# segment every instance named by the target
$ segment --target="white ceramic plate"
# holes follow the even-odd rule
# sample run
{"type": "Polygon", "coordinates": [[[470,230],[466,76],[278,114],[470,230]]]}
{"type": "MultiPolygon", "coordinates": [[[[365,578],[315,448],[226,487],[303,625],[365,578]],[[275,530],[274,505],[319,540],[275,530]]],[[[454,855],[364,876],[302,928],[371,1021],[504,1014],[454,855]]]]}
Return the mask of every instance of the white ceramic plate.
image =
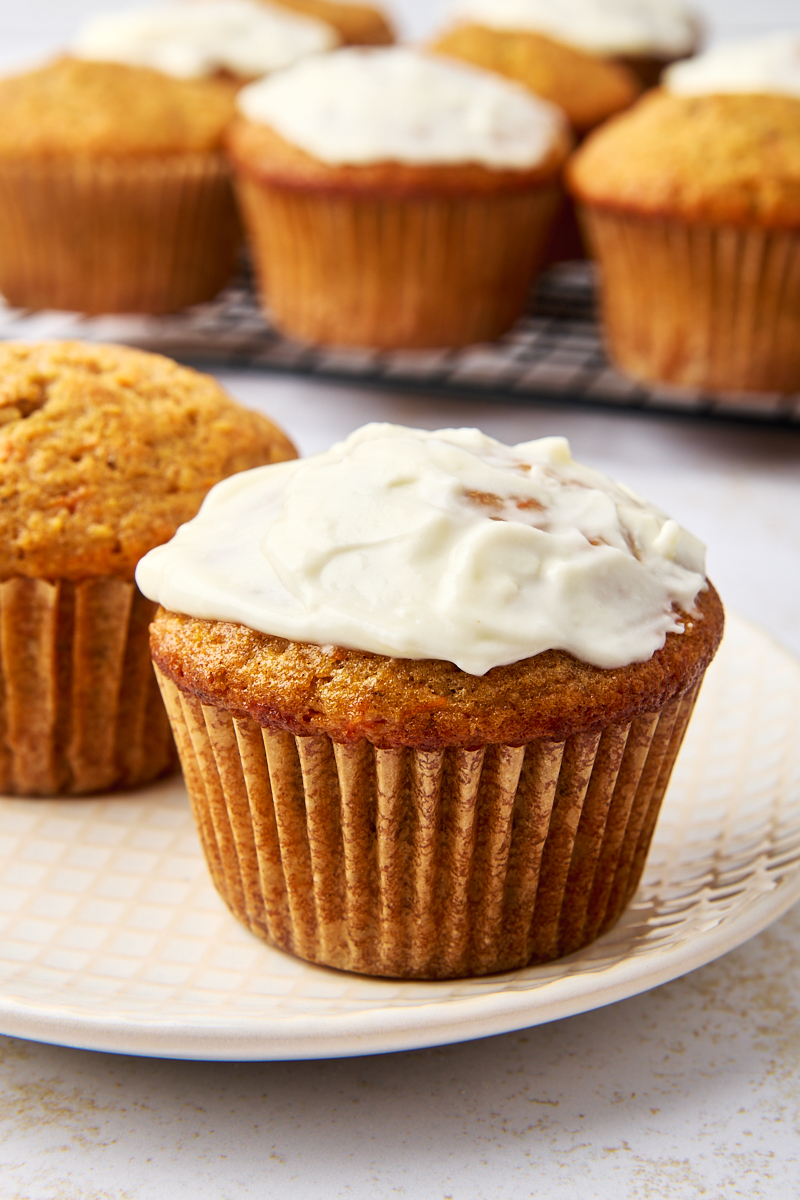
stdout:
{"type": "Polygon", "coordinates": [[[707,678],[660,820],[643,885],[619,926],[590,948],[555,964],[483,979],[430,984],[373,980],[312,967],[263,945],[236,924],[207,878],[182,784],[174,781],[137,793],[82,801],[24,801],[0,798],[0,1029],[8,1034],[77,1047],[165,1057],[236,1060],[332,1057],[382,1052],[453,1042],[531,1026],[605,1005],[672,979],[721,955],[761,930],[800,899],[800,664],[755,627],[731,617],[723,647],[707,678]]]}

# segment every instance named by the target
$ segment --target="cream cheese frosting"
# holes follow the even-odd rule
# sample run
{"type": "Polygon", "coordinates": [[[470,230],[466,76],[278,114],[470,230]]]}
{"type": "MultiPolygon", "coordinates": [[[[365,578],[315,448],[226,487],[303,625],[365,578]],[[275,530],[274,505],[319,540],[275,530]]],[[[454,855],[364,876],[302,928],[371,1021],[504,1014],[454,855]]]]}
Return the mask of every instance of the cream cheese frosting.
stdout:
{"type": "Polygon", "coordinates": [[[777,32],[757,38],[742,39],[718,45],[694,59],[674,65],[666,71],[661,83],[671,92],[678,95],[727,94],[779,94],[800,98],[800,30],[777,32]]]}
{"type": "Polygon", "coordinates": [[[258,77],[288,66],[305,57],[330,50],[340,43],[337,32],[324,22],[255,0],[197,0],[94,16],[83,25],[70,50],[78,58],[149,67],[180,78],[200,78],[224,69],[246,77],[258,77]]]}
{"type": "Polygon", "coordinates": [[[675,608],[690,612],[705,583],[704,546],[664,514],[609,478],[574,461],[565,438],[548,438],[508,447],[473,429],[430,432],[373,423],[324,454],[238,474],[212,488],[197,517],[180,528],[171,542],[146,554],[136,572],[141,592],[167,609],[197,618],[229,621],[290,640],[348,647],[392,657],[451,661],[474,676],[555,648],[593,665],[607,669],[649,660],[669,633],[683,630],[675,608]]]}
{"type": "Polygon", "coordinates": [[[449,10],[451,19],[479,24],[489,28],[536,32],[592,53],[604,55],[645,54],[666,58],[689,53],[697,42],[699,28],[698,21],[692,10],[676,0],[455,0],[449,10]]]}
{"type": "Polygon", "coordinates": [[[238,96],[238,108],[251,121],[270,126],[282,137],[321,161],[334,165],[355,165],[386,161],[416,164],[476,162],[494,168],[524,169],[536,166],[546,157],[564,127],[564,117],[556,107],[492,73],[403,47],[383,49],[350,48],[298,64],[289,70],[246,87],[238,96]]]}

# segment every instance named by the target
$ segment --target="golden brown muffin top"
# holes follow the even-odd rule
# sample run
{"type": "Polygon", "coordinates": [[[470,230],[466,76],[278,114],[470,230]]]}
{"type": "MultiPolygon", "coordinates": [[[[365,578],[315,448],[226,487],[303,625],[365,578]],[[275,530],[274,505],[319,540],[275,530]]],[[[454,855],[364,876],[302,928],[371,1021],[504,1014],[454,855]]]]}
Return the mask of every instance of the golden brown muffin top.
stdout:
{"type": "Polygon", "coordinates": [[[180,80],[147,68],[80,60],[66,57],[33,71],[0,80],[0,156],[45,158],[63,155],[93,157],[156,156],[219,150],[225,128],[233,115],[236,84],[220,79],[180,80]]]}
{"type": "Polygon", "coordinates": [[[468,194],[526,189],[553,180],[559,175],[571,147],[569,135],[566,130],[557,137],[548,155],[535,167],[523,169],[495,169],[475,163],[419,165],[395,162],[383,162],[366,165],[334,165],[325,163],[285,140],[269,126],[237,117],[229,128],[227,136],[228,152],[240,170],[281,187],[318,192],[365,192],[372,196],[401,197],[405,195],[438,194],[468,194]]]}
{"type": "Polygon", "coordinates": [[[193,517],[210,487],[224,477],[252,467],[296,457],[292,444],[269,420],[236,404],[212,378],[178,365],[165,357],[119,347],[69,343],[0,344],[0,580],[13,576],[80,579],[104,574],[132,580],[137,561],[150,549],[170,539],[179,525],[193,517]]]}
{"type": "Polygon", "coordinates": [[[577,133],[584,133],[633,103],[641,89],[634,75],[622,65],[531,32],[495,30],[466,22],[445,32],[431,47],[434,52],[460,59],[493,71],[522,84],[537,95],[562,107],[577,133]]]}
{"type": "Polygon", "coordinates": [[[380,748],[407,746],[428,750],[451,746],[474,748],[489,744],[522,745],[539,736],[561,740],[572,734],[659,710],[670,698],[683,694],[699,678],[714,655],[723,634],[724,614],[718,595],[711,586],[698,597],[698,616],[684,615],[685,633],[667,635],[666,643],[648,662],[610,670],[592,667],[563,652],[550,651],[480,676],[469,675],[447,661],[394,659],[370,653],[287,641],[233,623],[201,620],[159,610],[151,627],[151,649],[156,664],[182,691],[240,716],[250,716],[263,726],[301,735],[325,734],[342,743],[365,738],[380,748]]]}
{"type": "Polygon", "coordinates": [[[571,188],[580,201],[645,215],[677,217],[684,220],[782,227],[800,226],[800,99],[776,95],[718,95],[678,96],[660,89],[646,96],[632,109],[593,134],[574,156],[567,171],[571,188]]]}
{"type": "Polygon", "coordinates": [[[395,42],[394,32],[387,18],[382,11],[367,5],[338,3],[334,0],[268,0],[270,2],[322,20],[333,26],[339,33],[344,44],[357,45],[387,45],[395,42]]]}

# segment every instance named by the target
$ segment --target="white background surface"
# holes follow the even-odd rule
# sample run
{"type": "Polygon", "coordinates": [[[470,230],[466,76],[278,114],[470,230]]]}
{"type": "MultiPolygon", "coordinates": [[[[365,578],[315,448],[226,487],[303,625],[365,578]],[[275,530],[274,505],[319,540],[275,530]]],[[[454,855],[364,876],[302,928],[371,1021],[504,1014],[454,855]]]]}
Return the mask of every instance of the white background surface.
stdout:
{"type": "MultiPolygon", "coordinates": [[[[715,964],[653,992],[600,1011],[523,1033],[449,1048],[359,1060],[255,1065],[171,1063],[58,1049],[0,1037],[0,1200],[235,1200],[246,1198],[468,1200],[607,1198],[630,1200],[755,1200],[800,1197],[800,911],[796,910],[769,931],[715,964]]],[[[726,602],[754,618],[800,655],[800,433],[690,420],[427,400],[229,373],[223,379],[235,395],[272,413],[308,452],[322,449],[366,420],[387,419],[428,426],[476,424],[509,442],[557,432],[571,436],[576,455],[626,481],[684,522],[710,545],[709,570],[726,602]]],[[[31,0],[12,9],[8,0],[0,16],[1,60],[8,63],[59,45],[79,13],[98,7],[89,0],[31,0]]],[[[699,6],[718,17],[723,32],[799,21],[798,0],[717,0],[699,6]]],[[[420,30],[435,5],[411,1],[405,6],[420,30]]]]}

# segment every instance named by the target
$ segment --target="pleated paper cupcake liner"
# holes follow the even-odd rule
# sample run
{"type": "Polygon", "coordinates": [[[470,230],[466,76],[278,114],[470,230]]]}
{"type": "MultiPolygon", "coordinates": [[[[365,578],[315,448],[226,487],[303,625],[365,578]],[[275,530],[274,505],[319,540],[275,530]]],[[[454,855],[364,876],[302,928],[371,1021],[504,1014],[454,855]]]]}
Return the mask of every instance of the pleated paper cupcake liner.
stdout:
{"type": "Polygon", "coordinates": [[[199,832],[214,883],[231,911],[254,933],[278,947],[314,963],[377,976],[436,979],[482,975],[549,961],[584,947],[616,922],[638,886],[664,793],[700,684],[656,713],[556,742],[540,739],[521,747],[493,745],[476,750],[377,749],[365,740],[340,745],[323,736],[295,737],[202,703],[157,672],[174,731],[199,832]]]}
{"type": "Polygon", "coordinates": [[[583,214],[588,234],[602,271],[602,305],[605,333],[612,358],[620,368],[639,379],[716,391],[792,392],[800,390],[800,230],[791,231],[704,225],[614,212],[588,205],[583,214]]]}
{"type": "Polygon", "coordinates": [[[545,242],[558,207],[559,193],[553,185],[526,192],[500,192],[482,196],[375,198],[284,189],[242,174],[237,187],[254,254],[263,300],[272,318],[287,335],[319,344],[365,346],[379,348],[428,348],[464,345],[496,338],[509,329],[525,309],[531,282],[542,260],[545,242]]]}
{"type": "Polygon", "coordinates": [[[90,313],[117,312],[165,313],[213,298],[232,276],[241,235],[228,166],[222,155],[197,153],[139,160],[82,160],[0,161],[0,290],[11,305],[30,308],[62,308],[90,313]]]}
{"type": "Polygon", "coordinates": [[[178,766],[174,743],[149,658],[148,627],[156,606],[142,596],[134,584],[111,578],[52,582],[18,577],[0,582],[0,793],[38,796],[75,795],[124,786],[142,785],[178,766]]]}

